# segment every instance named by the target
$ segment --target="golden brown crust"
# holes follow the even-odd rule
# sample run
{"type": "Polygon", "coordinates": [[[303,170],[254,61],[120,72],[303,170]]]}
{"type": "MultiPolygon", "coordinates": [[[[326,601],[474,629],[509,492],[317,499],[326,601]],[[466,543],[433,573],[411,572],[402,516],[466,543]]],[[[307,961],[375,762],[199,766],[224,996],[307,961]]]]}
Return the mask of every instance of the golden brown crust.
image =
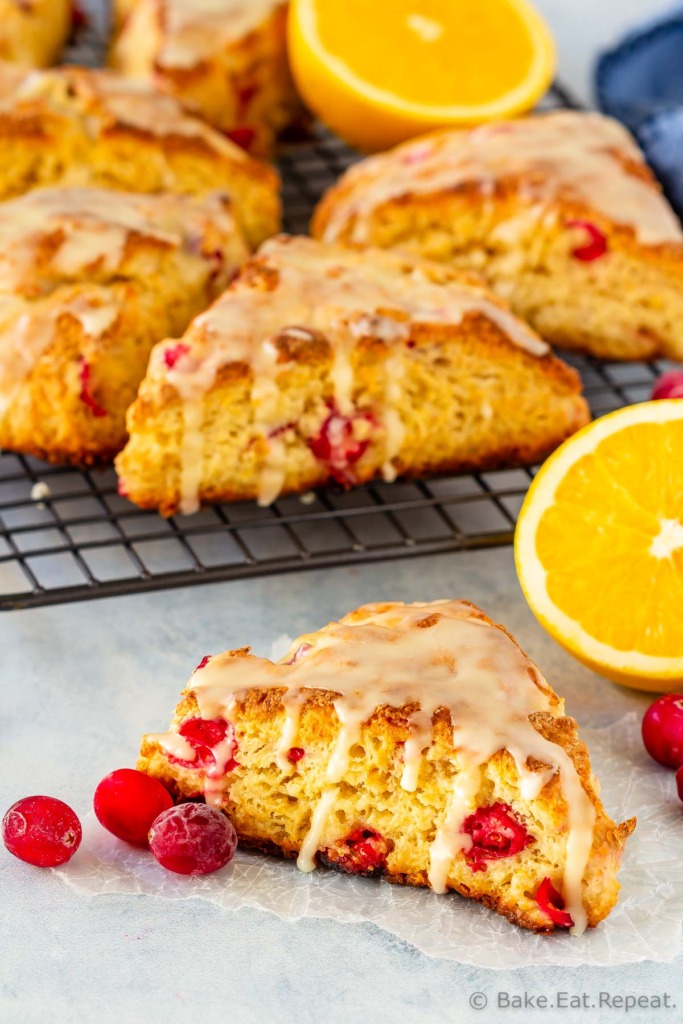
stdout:
{"type": "MultiPolygon", "coordinates": [[[[422,763],[418,792],[410,796],[400,786],[403,745],[410,734],[407,715],[417,707],[413,704],[398,708],[380,705],[365,724],[339,789],[334,818],[328,824],[317,862],[343,870],[338,853],[342,838],[360,826],[381,833],[388,854],[383,864],[368,873],[381,873],[389,882],[427,886],[428,849],[452,786],[453,729],[448,712],[441,708],[434,717],[432,743],[422,763]]],[[[242,845],[291,858],[298,853],[324,780],[324,769],[340,729],[333,703],[338,694],[325,690],[307,690],[296,741],[305,754],[286,774],[276,765],[275,754],[284,715],[281,689],[254,689],[239,699],[234,717],[237,743],[237,764],[226,776],[221,804],[234,823],[242,845]]],[[[501,800],[510,805],[534,837],[534,842],[515,857],[489,862],[485,871],[472,871],[460,856],[453,861],[447,887],[487,905],[520,926],[543,933],[554,929],[535,901],[535,892],[543,877],[560,878],[566,856],[568,810],[559,776],[553,775],[532,803],[520,796],[517,769],[508,751],[500,750],[485,764],[476,806],[484,807],[501,800]]],[[[635,819],[616,825],[603,809],[591,770],[587,747],[579,740],[575,720],[562,716],[562,703],[539,675],[538,682],[551,697],[551,712],[537,712],[530,717],[537,732],[566,751],[596,812],[593,846],[583,882],[583,899],[591,927],[605,918],[616,901],[619,887],[616,876],[625,842],[635,826],[635,819]]],[[[158,736],[144,737],[138,767],[160,779],[178,798],[196,797],[203,789],[202,773],[174,762],[166,754],[158,736]]],[[[174,727],[200,714],[195,692],[189,688],[175,711],[174,727]]],[[[366,616],[374,607],[347,616],[344,622],[354,623],[356,615],[366,616]]],[[[234,658],[249,658],[248,648],[230,652],[234,658]]],[[[547,765],[527,763],[531,771],[544,771],[547,765]]],[[[476,608],[474,615],[490,625],[492,621],[476,608]]],[[[328,626],[315,636],[325,637],[328,626]]]]}
{"type": "Polygon", "coordinates": [[[16,62],[26,67],[42,67],[51,65],[57,60],[67,40],[71,26],[72,10],[71,0],[6,0],[0,0],[0,61],[16,62]]]}
{"type": "Polygon", "coordinates": [[[72,67],[30,73],[8,65],[0,70],[0,198],[9,198],[43,185],[86,185],[146,193],[169,191],[202,195],[214,192],[228,193],[252,249],[278,230],[280,220],[279,181],[273,168],[248,156],[218,132],[186,113],[176,100],[140,83],[129,83],[108,72],[72,67]]]}

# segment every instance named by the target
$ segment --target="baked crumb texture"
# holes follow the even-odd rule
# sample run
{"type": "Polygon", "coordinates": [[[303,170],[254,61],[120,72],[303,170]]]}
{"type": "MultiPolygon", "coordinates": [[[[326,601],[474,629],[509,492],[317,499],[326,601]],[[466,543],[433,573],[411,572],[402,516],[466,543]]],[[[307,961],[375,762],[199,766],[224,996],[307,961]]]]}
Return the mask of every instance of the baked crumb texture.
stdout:
{"type": "Polygon", "coordinates": [[[286,38],[287,3],[274,0],[118,0],[116,11],[116,29],[109,60],[111,66],[128,77],[147,81],[178,98],[188,110],[225,132],[254,153],[265,155],[271,154],[278,136],[293,123],[301,119],[303,111],[292,81],[287,57],[286,38]]]}
{"type": "MultiPolygon", "coordinates": [[[[442,630],[443,618],[477,622],[478,630],[492,630],[498,668],[503,670],[507,659],[524,658],[513,638],[470,603],[449,601],[423,605],[368,605],[315,633],[300,637],[277,667],[240,649],[207,660],[193,673],[168,733],[143,738],[138,768],[161,780],[179,800],[203,796],[230,816],[243,846],[291,858],[298,857],[315,822],[314,814],[329,786],[331,752],[340,747],[340,724],[333,702],[354,708],[345,691],[346,676],[340,663],[336,693],[327,688],[339,641],[352,643],[355,656],[346,671],[381,660],[383,648],[406,643],[396,635],[396,620],[410,616],[412,631],[442,630]],[[202,717],[201,705],[211,718],[223,699],[227,704],[232,676],[248,680],[251,671],[261,679],[269,676],[270,686],[235,692],[230,714],[233,744],[229,760],[217,744],[212,753],[195,741],[199,733],[186,725],[202,717]],[[300,694],[300,716],[288,756],[281,757],[286,702],[291,712],[291,682],[309,657],[311,661],[300,694]],[[200,767],[188,762],[180,730],[192,736],[200,767]],[[212,673],[202,685],[203,671],[212,673]]],[[[527,658],[532,681],[530,703],[546,709],[524,713],[525,728],[531,728],[531,747],[549,740],[550,760],[566,758],[533,799],[523,797],[516,759],[492,739],[494,754],[483,763],[467,809],[451,821],[452,856],[446,860],[444,888],[479,901],[524,928],[550,933],[555,926],[535,898],[545,878],[561,892],[573,854],[568,844],[580,802],[589,829],[583,867],[577,879],[579,911],[588,927],[598,925],[615,905],[619,889],[617,874],[625,842],[635,826],[635,819],[616,825],[602,806],[585,744],[578,737],[576,722],[563,714],[563,703],[527,658]],[[526,836],[517,853],[491,857],[462,841],[463,815],[501,805],[526,836]],[[570,774],[578,785],[569,804],[565,787],[570,774]]],[[[411,653],[407,654],[401,693],[414,692],[414,700],[399,707],[381,703],[353,736],[348,760],[319,824],[311,862],[344,871],[382,876],[390,882],[426,887],[434,877],[434,847],[471,756],[455,744],[452,714],[443,706],[433,716],[419,760],[416,788],[411,792],[402,786],[411,721],[444,665],[459,667],[466,676],[453,675],[452,694],[443,700],[455,707],[466,737],[473,720],[482,721],[482,706],[496,691],[470,677],[463,665],[469,654],[448,641],[448,630],[439,636],[440,652],[429,673],[411,680],[411,653]],[[371,841],[358,851],[358,836],[371,841]]],[[[529,757],[524,766],[525,775],[548,772],[548,762],[529,757]]],[[[513,685],[513,664],[503,700],[525,705],[513,685]]],[[[368,685],[380,687],[395,669],[378,667],[377,679],[368,685]]],[[[493,718],[515,733],[498,705],[493,718]]],[[[491,742],[485,728],[476,734],[483,744],[491,742]]],[[[420,637],[423,659],[429,637],[420,637]]]]}
{"type": "Polygon", "coordinates": [[[52,461],[86,464],[111,460],[125,443],[125,412],[137,393],[154,343],[167,335],[181,333],[192,318],[223,290],[249,252],[226,198],[131,194],[84,188],[39,189],[0,204],[0,447],[52,461]]]}
{"type": "Polygon", "coordinates": [[[222,134],[187,113],[177,100],[143,83],[129,82],[109,72],[72,67],[30,72],[10,64],[0,67],[0,199],[9,198],[38,187],[51,185],[90,186],[143,193],[172,192],[202,195],[218,191],[230,196],[236,216],[252,249],[280,228],[279,178],[273,168],[248,156],[222,134]]]}
{"type": "Polygon", "coordinates": [[[0,0],[0,61],[16,62],[27,67],[47,67],[57,61],[68,38],[72,20],[72,0],[0,0]]]}
{"type": "Polygon", "coordinates": [[[265,505],[286,492],[306,492],[331,478],[348,487],[382,475],[386,479],[530,464],[540,460],[589,419],[578,374],[552,355],[544,343],[476,278],[447,266],[376,250],[360,251],[320,244],[311,239],[282,236],[268,242],[246,266],[221,299],[193,323],[183,339],[184,355],[169,371],[166,352],[170,342],[156,348],[139,394],[128,415],[129,443],[116,462],[123,492],[143,508],[157,508],[167,515],[196,508],[198,503],[257,498],[265,505]]]}
{"type": "Polygon", "coordinates": [[[634,140],[620,124],[600,115],[566,111],[464,130],[440,131],[354,165],[324,197],[313,218],[312,234],[329,242],[360,242],[404,251],[483,273],[496,291],[549,342],[607,359],[683,358],[683,238],[679,224],[634,140]]]}

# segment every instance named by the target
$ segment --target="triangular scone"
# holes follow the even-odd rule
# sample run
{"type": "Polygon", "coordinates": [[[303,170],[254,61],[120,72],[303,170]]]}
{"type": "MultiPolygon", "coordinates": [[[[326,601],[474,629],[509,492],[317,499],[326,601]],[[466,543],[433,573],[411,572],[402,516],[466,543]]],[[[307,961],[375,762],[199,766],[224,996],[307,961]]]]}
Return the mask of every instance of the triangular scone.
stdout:
{"type": "Polygon", "coordinates": [[[570,925],[577,934],[603,920],[617,901],[620,855],[636,820],[616,825],[605,812],[574,720],[563,716],[563,703],[509,634],[470,603],[446,600],[423,604],[377,604],[365,606],[315,633],[299,637],[278,664],[252,656],[247,648],[204,659],[192,675],[168,733],[144,737],[138,768],[158,778],[180,798],[199,797],[228,813],[244,845],[295,857],[304,872],[324,863],[352,873],[384,875],[389,881],[456,891],[486,904],[522,927],[545,932],[570,925]]]}
{"type": "Polygon", "coordinates": [[[280,229],[279,179],[274,169],[248,156],[221,133],[188,114],[177,100],[143,83],[129,82],[110,72],[73,67],[31,72],[9,64],[0,67],[0,200],[43,186],[94,186],[141,193],[172,192],[202,195],[218,191],[229,194],[236,216],[252,249],[280,229]]]}
{"type": "Polygon", "coordinates": [[[25,67],[39,67],[48,66],[57,60],[67,40],[72,22],[72,0],[32,0],[28,3],[15,0],[0,0],[0,61],[17,61],[25,67]]]}
{"type": "Polygon", "coordinates": [[[222,291],[249,253],[226,198],[173,195],[143,195],[84,188],[38,189],[0,205],[0,447],[59,462],[89,463],[110,460],[126,441],[125,414],[144,375],[153,345],[168,334],[181,330],[222,291]]]}
{"type": "Polygon", "coordinates": [[[327,247],[310,239],[282,237],[267,242],[216,304],[195,320],[181,342],[168,342],[156,348],[138,398],[128,414],[129,443],[117,462],[123,492],[142,507],[156,507],[166,514],[197,509],[199,502],[255,498],[266,505],[285,492],[303,492],[334,478],[348,486],[383,474],[384,479],[536,462],[587,421],[578,375],[550,354],[547,346],[478,280],[445,267],[384,252],[327,247]]]}
{"type": "Polygon", "coordinates": [[[286,40],[287,3],[282,0],[161,0],[116,0],[116,29],[109,60],[111,66],[124,75],[148,81],[156,87],[177,97],[190,111],[244,144],[253,153],[271,153],[278,135],[303,112],[289,69],[286,40]]]}
{"type": "Polygon", "coordinates": [[[597,114],[564,111],[470,129],[440,131],[354,165],[325,196],[313,219],[313,235],[329,242],[363,243],[398,249],[482,272],[500,294],[550,342],[610,359],[644,359],[662,355],[683,360],[683,233],[634,140],[619,123],[597,114]]]}

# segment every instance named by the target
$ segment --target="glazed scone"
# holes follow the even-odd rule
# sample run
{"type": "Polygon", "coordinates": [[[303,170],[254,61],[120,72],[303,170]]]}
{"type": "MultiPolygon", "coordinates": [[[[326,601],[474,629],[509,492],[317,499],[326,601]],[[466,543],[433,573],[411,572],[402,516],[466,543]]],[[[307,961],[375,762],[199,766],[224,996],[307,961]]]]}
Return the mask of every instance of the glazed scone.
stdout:
{"type": "Polygon", "coordinates": [[[575,720],[565,717],[563,703],[510,635],[469,602],[448,600],[408,605],[396,603],[367,605],[314,633],[299,637],[278,663],[251,656],[248,647],[203,659],[191,677],[168,733],[144,736],[138,768],[162,781],[179,799],[201,797],[230,816],[242,844],[297,859],[304,872],[322,863],[350,873],[384,876],[388,881],[455,891],[484,903],[520,926],[542,932],[570,926],[576,935],[604,920],[617,901],[621,853],[636,820],[617,825],[605,812],[575,720]]]}
{"type": "Polygon", "coordinates": [[[17,62],[28,67],[46,67],[57,61],[69,35],[72,19],[72,0],[0,0],[0,61],[17,62]]]}
{"type": "Polygon", "coordinates": [[[293,85],[287,57],[286,38],[287,3],[282,0],[134,0],[120,0],[117,15],[118,30],[110,54],[110,65],[126,76],[147,81],[177,97],[189,110],[228,134],[251,152],[267,155],[272,152],[277,136],[301,115],[301,105],[293,85]]]}
{"type": "Polygon", "coordinates": [[[564,111],[470,129],[440,131],[354,165],[322,200],[313,220],[313,235],[329,242],[363,243],[398,249],[483,273],[496,291],[549,342],[609,359],[683,358],[683,233],[634,140],[619,123],[597,114],[564,111]]]}
{"type": "Polygon", "coordinates": [[[164,191],[202,195],[220,190],[231,196],[234,211],[252,248],[280,229],[279,179],[270,166],[251,158],[221,134],[188,114],[173,97],[164,95],[146,85],[126,81],[109,72],[70,67],[28,73],[9,64],[0,68],[0,198],[8,198],[42,185],[93,186],[148,193],[164,191]]]}
{"type": "Polygon", "coordinates": [[[203,502],[257,498],[264,505],[289,492],[305,492],[334,478],[347,487],[383,475],[384,479],[530,463],[540,459],[589,419],[577,374],[550,354],[548,347],[477,279],[446,267],[377,250],[358,251],[326,246],[307,238],[281,236],[265,244],[219,301],[195,320],[181,342],[169,341],[156,347],[138,397],[128,414],[129,443],[117,461],[122,492],[143,507],[158,508],[164,514],[194,511],[203,502]]]}
{"type": "Polygon", "coordinates": [[[249,253],[226,199],[163,195],[148,196],[100,190],[56,188],[36,191],[0,204],[0,447],[57,462],[85,464],[110,460],[125,442],[125,414],[143,378],[153,344],[169,333],[177,333],[224,288],[249,253]]]}

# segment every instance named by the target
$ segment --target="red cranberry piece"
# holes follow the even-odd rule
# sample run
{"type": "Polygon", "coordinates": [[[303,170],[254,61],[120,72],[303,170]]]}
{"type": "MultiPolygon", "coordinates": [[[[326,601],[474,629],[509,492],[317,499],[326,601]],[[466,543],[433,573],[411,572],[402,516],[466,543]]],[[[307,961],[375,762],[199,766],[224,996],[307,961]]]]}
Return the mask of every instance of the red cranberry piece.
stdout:
{"type": "Polygon", "coordinates": [[[489,806],[480,808],[463,822],[462,831],[472,837],[472,846],[465,856],[468,865],[475,871],[485,870],[488,861],[501,859],[517,854],[535,841],[524,825],[507,804],[498,802],[489,806]]]}
{"type": "Polygon", "coordinates": [[[305,755],[305,752],[303,748],[295,747],[291,747],[286,756],[290,763],[295,764],[299,762],[305,755]]]}
{"type": "Polygon", "coordinates": [[[117,838],[134,845],[146,846],[148,833],[152,824],[161,812],[173,806],[172,796],[159,781],[144,773],[133,769],[123,768],[112,772],[101,781],[95,791],[93,805],[95,814],[102,826],[117,838]]]}
{"type": "Polygon", "coordinates": [[[583,230],[587,233],[589,240],[586,244],[579,246],[572,250],[573,257],[584,262],[590,262],[603,256],[608,251],[608,243],[605,234],[591,222],[583,220],[570,220],[565,225],[570,228],[579,228],[583,230]]]}
{"type": "Polygon", "coordinates": [[[234,758],[237,746],[233,727],[222,719],[207,720],[197,717],[186,720],[179,728],[179,734],[186,739],[196,753],[195,760],[184,760],[169,754],[169,760],[183,767],[194,769],[202,769],[214,778],[220,777],[239,765],[234,758]]]}
{"type": "Polygon", "coordinates": [[[72,26],[74,31],[79,31],[88,26],[89,24],[89,19],[78,0],[72,0],[72,12],[71,16],[72,26]]]}
{"type": "Polygon", "coordinates": [[[237,89],[238,113],[238,117],[245,114],[251,102],[259,92],[259,86],[252,83],[241,87],[237,89]]]}
{"type": "Polygon", "coordinates": [[[200,662],[196,667],[193,674],[199,671],[205,667],[211,659],[212,655],[205,655],[200,662]]]}
{"type": "Polygon", "coordinates": [[[369,446],[369,439],[358,440],[355,435],[355,424],[361,420],[372,425],[373,419],[370,414],[358,413],[352,416],[345,416],[333,407],[323,423],[318,435],[309,441],[309,447],[316,458],[328,464],[331,476],[342,484],[349,481],[348,472],[349,468],[360,459],[369,446]]]}
{"type": "Polygon", "coordinates": [[[153,823],[148,836],[150,850],[158,862],[165,868],[176,873],[186,875],[204,875],[219,870],[230,862],[234,856],[237,845],[237,834],[230,820],[221,812],[204,804],[196,803],[184,803],[162,812],[153,823]]]}
{"type": "Polygon", "coordinates": [[[561,895],[553,885],[549,877],[545,877],[536,894],[536,901],[539,907],[550,919],[557,926],[563,928],[573,927],[574,922],[570,914],[564,909],[565,903],[561,895]]]}
{"type": "Polygon", "coordinates": [[[174,369],[179,359],[188,354],[190,350],[190,346],[180,342],[164,350],[164,361],[167,368],[174,369]]]}
{"type": "Polygon", "coordinates": [[[4,844],[9,852],[22,861],[40,867],[56,867],[69,861],[77,851],[82,839],[81,823],[74,811],[62,801],[48,796],[32,796],[20,800],[11,806],[2,820],[2,833],[4,844]]]}
{"type": "Polygon", "coordinates": [[[334,847],[323,851],[321,859],[326,863],[348,873],[363,875],[372,875],[379,874],[386,860],[388,852],[388,845],[379,832],[366,827],[360,826],[334,847]]]}
{"type": "Polygon", "coordinates": [[[677,790],[679,798],[683,801],[683,765],[676,773],[676,780],[677,790]]]}
{"type": "Polygon", "coordinates": [[[655,701],[646,712],[642,724],[642,735],[645,748],[654,760],[667,767],[677,769],[683,765],[683,694],[668,694],[655,701]]]}
{"type": "Polygon", "coordinates": [[[683,399],[683,370],[672,370],[661,375],[654,385],[651,395],[652,400],[671,399],[683,399]]]}
{"type": "Polygon", "coordinates": [[[89,362],[81,357],[79,375],[81,387],[79,398],[90,410],[97,419],[107,415],[106,410],[101,406],[97,402],[92,395],[90,390],[91,370],[91,366],[89,362]]]}
{"type": "Polygon", "coordinates": [[[242,126],[236,126],[225,133],[230,140],[245,151],[249,152],[257,136],[256,130],[250,126],[244,125],[242,126]]]}

